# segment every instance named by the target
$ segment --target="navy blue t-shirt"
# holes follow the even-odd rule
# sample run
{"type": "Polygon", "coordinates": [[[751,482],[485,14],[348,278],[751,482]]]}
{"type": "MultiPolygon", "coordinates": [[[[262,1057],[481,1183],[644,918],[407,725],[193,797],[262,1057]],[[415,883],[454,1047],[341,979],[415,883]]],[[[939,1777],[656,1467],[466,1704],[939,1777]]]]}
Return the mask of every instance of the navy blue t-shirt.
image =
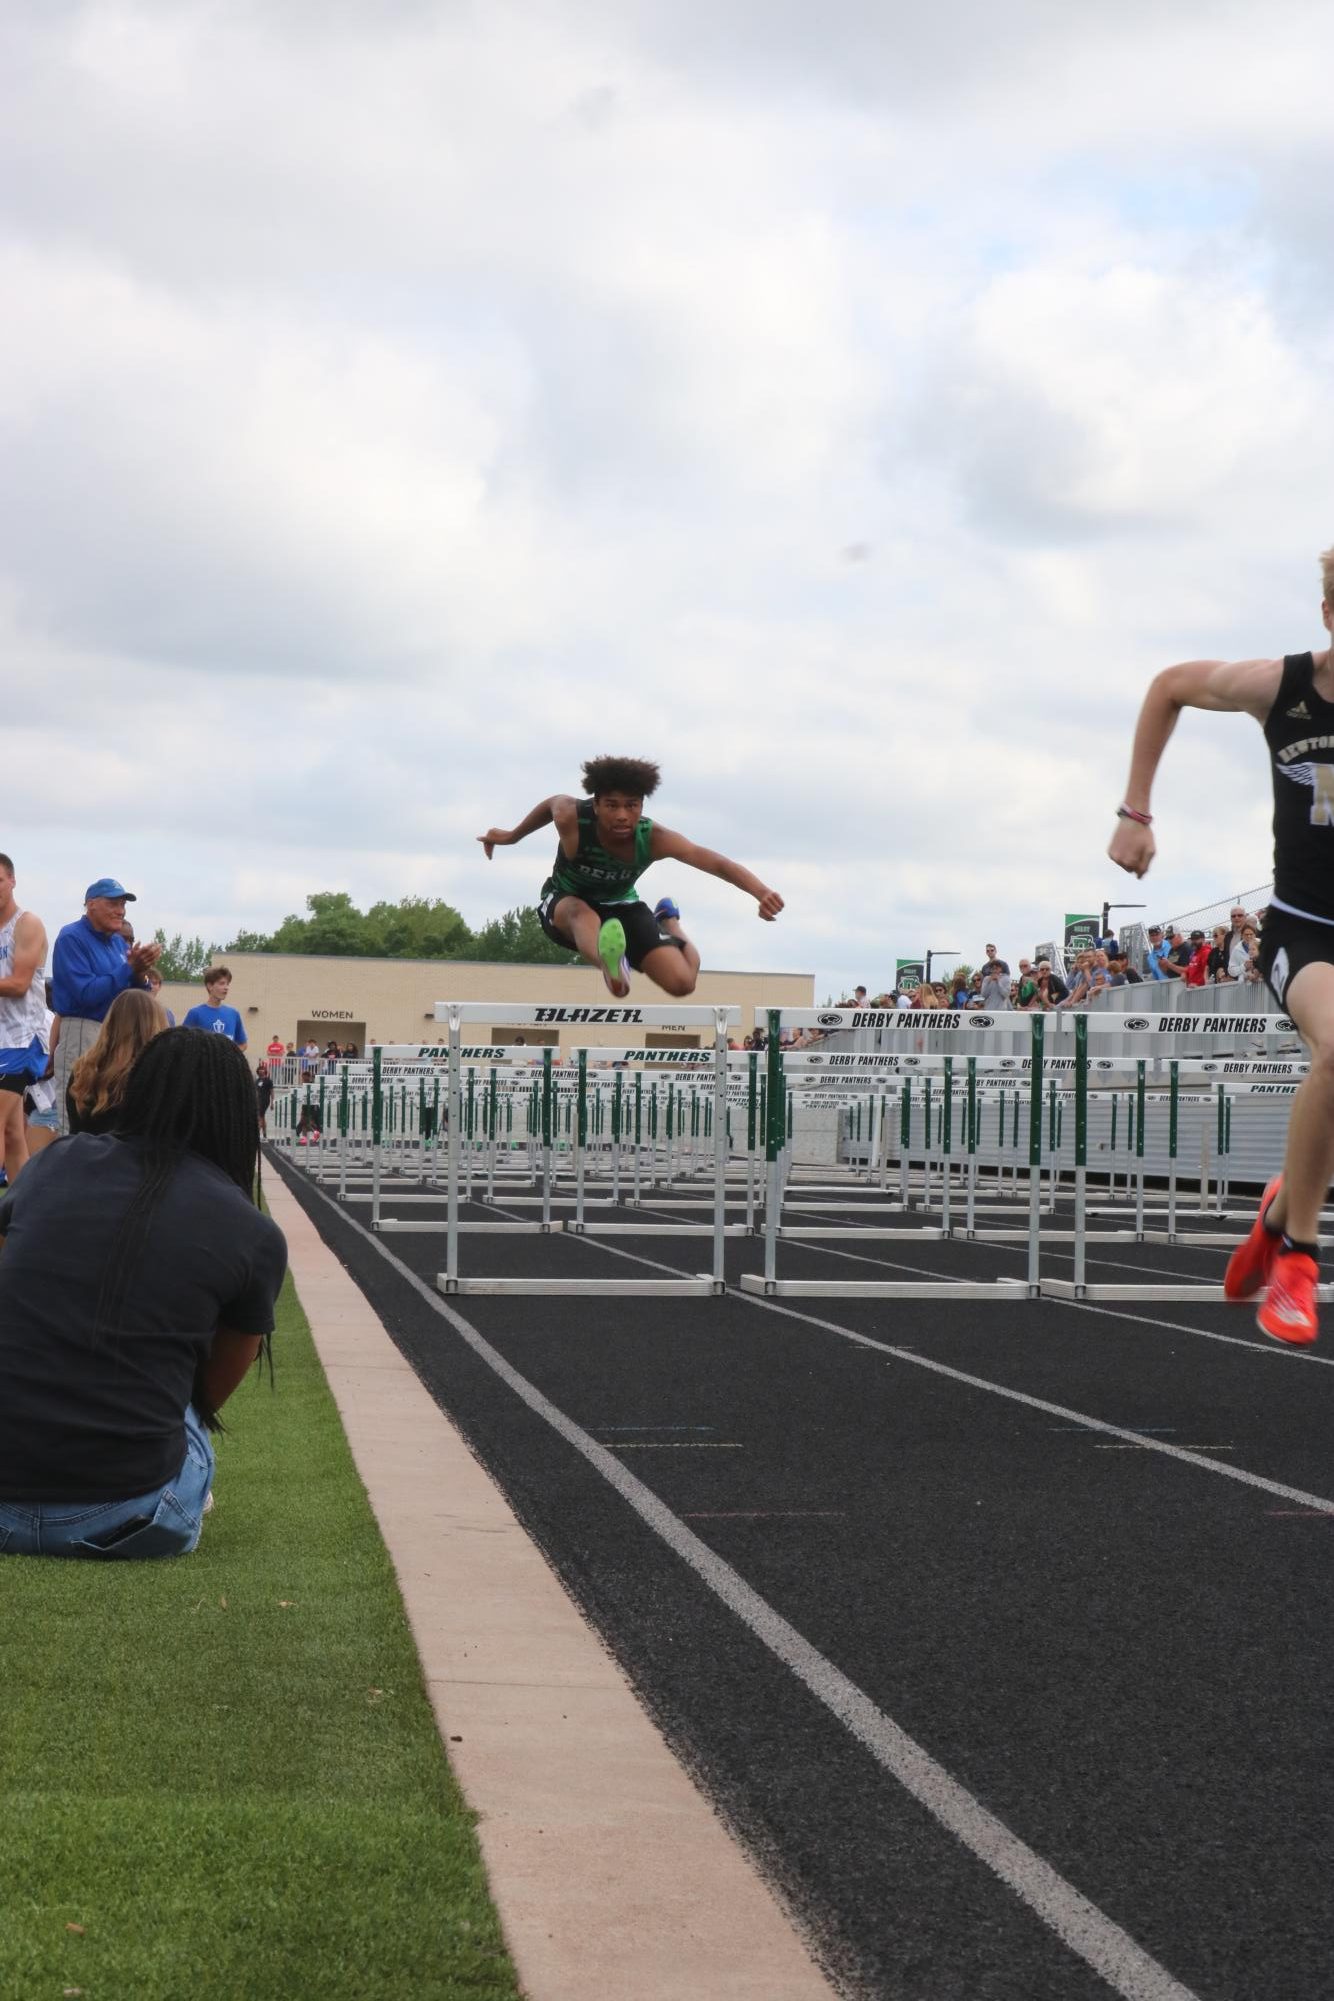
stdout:
{"type": "Polygon", "coordinates": [[[287,1262],[284,1235],[218,1167],[187,1153],[168,1184],[131,1273],[115,1329],[94,1334],[103,1273],[142,1179],[144,1151],[136,1140],[81,1134],[36,1153],[0,1202],[0,1427],[0,1500],[15,1502],[120,1501],[151,1493],[177,1474],[185,1457],[184,1417],[198,1364],[208,1356],[218,1326],[245,1335],[268,1335],[287,1262]]]}

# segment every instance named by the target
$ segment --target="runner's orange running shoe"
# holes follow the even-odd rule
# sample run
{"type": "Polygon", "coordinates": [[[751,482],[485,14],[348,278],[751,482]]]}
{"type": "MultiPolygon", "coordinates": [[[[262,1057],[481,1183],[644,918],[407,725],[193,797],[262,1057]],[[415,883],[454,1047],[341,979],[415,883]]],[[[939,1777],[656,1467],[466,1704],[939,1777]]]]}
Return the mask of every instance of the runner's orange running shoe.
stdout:
{"type": "Polygon", "coordinates": [[[1281,1174],[1266,1187],[1262,1196],[1257,1217],[1246,1239],[1233,1251],[1226,1269],[1223,1283],[1225,1296],[1229,1301],[1240,1302],[1251,1298],[1267,1284],[1273,1262],[1281,1242],[1281,1237],[1265,1229],[1263,1220],[1270,1205],[1282,1185],[1283,1178],[1281,1174]]]}
{"type": "Polygon", "coordinates": [[[1289,1252],[1275,1258],[1266,1295],[1257,1312],[1257,1325],[1266,1335],[1290,1345],[1310,1345],[1317,1337],[1316,1289],[1319,1273],[1315,1260],[1302,1252],[1289,1252]]]}

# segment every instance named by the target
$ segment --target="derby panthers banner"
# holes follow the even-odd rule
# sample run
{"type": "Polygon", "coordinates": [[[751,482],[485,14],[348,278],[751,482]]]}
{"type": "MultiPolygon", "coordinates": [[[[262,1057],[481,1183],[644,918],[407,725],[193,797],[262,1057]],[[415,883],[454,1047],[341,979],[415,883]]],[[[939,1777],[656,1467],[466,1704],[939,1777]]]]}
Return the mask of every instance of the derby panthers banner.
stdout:
{"type": "Polygon", "coordinates": [[[1099,914],[1067,914],[1064,919],[1064,955],[1068,965],[1076,953],[1096,948],[1101,919],[1099,914]]]}

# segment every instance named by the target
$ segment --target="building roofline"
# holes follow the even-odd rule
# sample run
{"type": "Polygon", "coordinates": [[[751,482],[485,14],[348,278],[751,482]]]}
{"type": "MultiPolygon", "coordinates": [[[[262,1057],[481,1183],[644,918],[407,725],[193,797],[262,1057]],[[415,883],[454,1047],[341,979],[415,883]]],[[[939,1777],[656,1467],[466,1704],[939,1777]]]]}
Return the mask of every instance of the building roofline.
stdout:
{"type": "MultiPolygon", "coordinates": [[[[327,964],[406,967],[411,966],[494,966],[501,969],[558,972],[595,969],[578,960],[565,967],[548,962],[476,960],[461,958],[404,958],[387,956],[219,951],[210,958],[210,965],[243,960],[253,962],[294,961],[327,964]]],[[[815,979],[815,972],[717,968],[701,968],[704,977],[726,977],[815,979]]],[[[166,983],[183,984],[202,983],[203,973],[189,979],[166,983]]]]}

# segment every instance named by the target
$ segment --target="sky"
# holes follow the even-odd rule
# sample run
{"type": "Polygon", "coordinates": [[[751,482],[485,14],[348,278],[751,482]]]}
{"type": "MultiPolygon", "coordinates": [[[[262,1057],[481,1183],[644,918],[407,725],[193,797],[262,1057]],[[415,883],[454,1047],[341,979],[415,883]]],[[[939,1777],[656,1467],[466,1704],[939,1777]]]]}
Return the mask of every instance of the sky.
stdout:
{"type": "Polygon", "coordinates": [[[664,863],[644,887],[676,896],[708,967],[813,971],[818,996],[892,984],[894,958],[997,944],[1011,959],[1105,899],[1176,915],[1268,881],[1271,802],[1263,738],[1245,717],[1184,716],[1154,794],[1160,857],[1143,886],[1106,861],[1137,708],[1153,672],[1176,659],[1267,657],[1320,644],[1318,552],[1334,541],[1333,12],[1319,5],[1133,0],[1095,11],[1055,2],[772,0],[11,0],[0,13],[0,741],[0,849],[15,857],[20,901],[58,929],[104,872],[138,892],[137,926],[215,939],[272,927],[314,891],[447,897],[472,924],[536,898],[555,844],[548,830],[486,862],[475,836],[578,784],[583,758],[615,751],[661,762],[657,818],[748,866],[787,901],[777,924],[718,880],[664,863]]]}

